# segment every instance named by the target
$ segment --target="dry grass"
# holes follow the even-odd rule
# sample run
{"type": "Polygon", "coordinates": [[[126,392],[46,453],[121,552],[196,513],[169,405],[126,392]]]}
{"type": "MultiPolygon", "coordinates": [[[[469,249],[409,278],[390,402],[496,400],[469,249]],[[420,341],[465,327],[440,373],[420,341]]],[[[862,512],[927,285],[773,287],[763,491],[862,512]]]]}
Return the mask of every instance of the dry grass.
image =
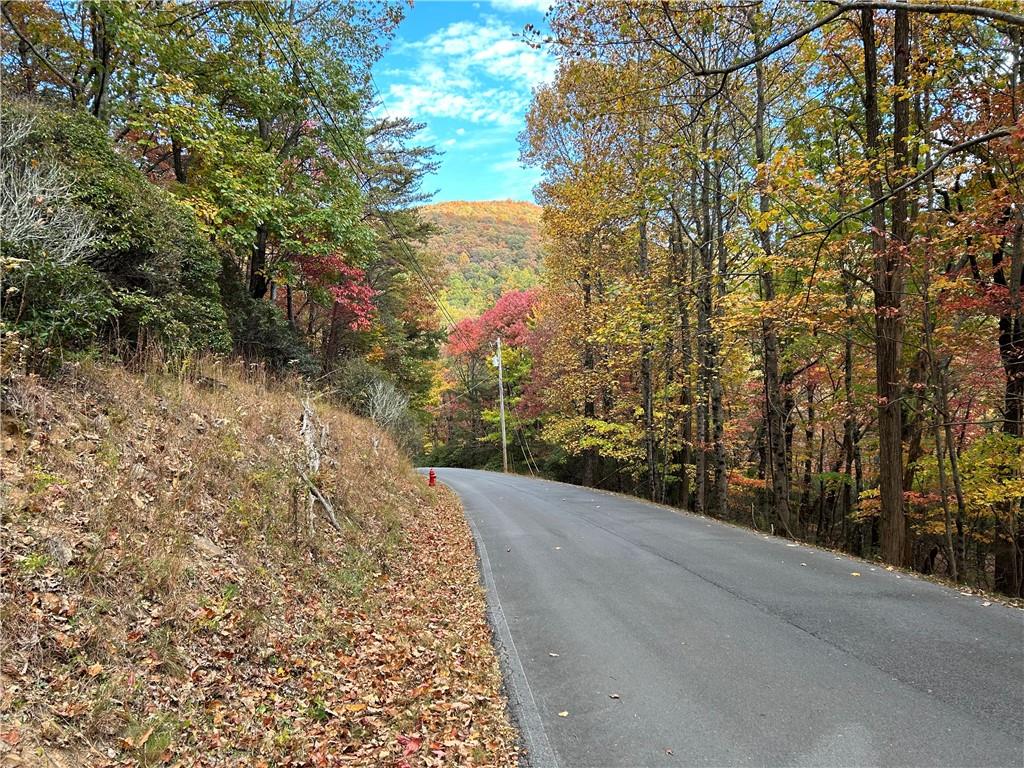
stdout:
{"type": "Polygon", "coordinates": [[[329,449],[314,482],[336,507],[340,531],[320,515],[308,526],[300,423],[302,407],[296,383],[269,383],[255,371],[209,362],[187,377],[161,372],[133,376],[122,369],[86,365],[69,370],[58,383],[16,376],[6,390],[3,443],[2,660],[0,763],[52,765],[265,765],[508,764],[515,761],[515,736],[505,717],[469,533],[453,498],[429,492],[389,441],[372,424],[319,402],[316,410],[329,435],[329,449]]]}

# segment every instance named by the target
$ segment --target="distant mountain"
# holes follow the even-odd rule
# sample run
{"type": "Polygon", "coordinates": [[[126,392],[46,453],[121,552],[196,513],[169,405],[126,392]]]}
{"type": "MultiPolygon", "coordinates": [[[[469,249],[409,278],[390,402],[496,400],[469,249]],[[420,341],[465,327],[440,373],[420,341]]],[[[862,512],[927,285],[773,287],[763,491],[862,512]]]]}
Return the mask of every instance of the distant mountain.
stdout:
{"type": "Polygon", "coordinates": [[[540,231],[541,208],[533,203],[506,200],[500,201],[465,202],[461,201],[426,205],[420,209],[423,218],[442,230],[429,241],[428,249],[439,255],[449,272],[445,298],[455,319],[478,314],[491,306],[497,297],[507,290],[528,288],[539,284],[542,258],[540,231]]]}

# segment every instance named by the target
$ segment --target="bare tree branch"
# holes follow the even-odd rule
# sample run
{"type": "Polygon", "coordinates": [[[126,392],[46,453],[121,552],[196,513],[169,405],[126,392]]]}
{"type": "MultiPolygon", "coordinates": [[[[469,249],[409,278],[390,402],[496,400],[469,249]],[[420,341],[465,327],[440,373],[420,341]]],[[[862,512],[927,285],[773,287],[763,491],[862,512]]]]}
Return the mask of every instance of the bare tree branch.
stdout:
{"type": "Polygon", "coordinates": [[[14,33],[20,40],[26,44],[36,58],[42,63],[64,84],[71,89],[73,97],[77,96],[78,89],[74,82],[66,76],[41,53],[16,24],[8,12],[8,8],[10,1],[0,4],[0,12],[14,33]]]}
{"type": "Polygon", "coordinates": [[[844,222],[852,218],[859,216],[884,203],[900,192],[923,180],[936,171],[951,154],[964,151],[980,144],[1011,135],[1014,130],[1014,126],[1004,126],[990,132],[950,147],[937,156],[934,162],[922,171],[896,187],[892,188],[889,192],[878,199],[840,217],[826,227],[799,232],[795,237],[802,237],[812,235],[828,235],[844,222]]]}
{"type": "Polygon", "coordinates": [[[1024,28],[1024,16],[996,8],[961,4],[933,3],[910,3],[893,0],[859,0],[839,5],[835,10],[812,23],[798,29],[780,41],[766,48],[757,54],[722,67],[693,70],[695,76],[725,75],[745,68],[767,58],[850,11],[866,9],[887,10],[903,9],[909,12],[920,13],[965,15],[991,19],[1024,28]]]}
{"type": "Polygon", "coordinates": [[[45,253],[58,264],[70,264],[90,254],[97,240],[92,216],[75,202],[74,181],[60,166],[46,158],[35,157],[26,143],[35,123],[31,116],[12,115],[9,109],[0,122],[0,225],[5,243],[45,253]]]}

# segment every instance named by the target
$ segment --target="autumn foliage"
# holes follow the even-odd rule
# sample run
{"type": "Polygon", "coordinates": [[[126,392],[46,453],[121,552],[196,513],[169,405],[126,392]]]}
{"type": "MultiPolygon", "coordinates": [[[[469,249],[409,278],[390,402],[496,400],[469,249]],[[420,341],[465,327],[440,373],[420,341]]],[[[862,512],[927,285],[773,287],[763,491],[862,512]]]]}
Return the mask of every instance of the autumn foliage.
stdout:
{"type": "MultiPolygon", "coordinates": [[[[522,158],[540,170],[545,281],[526,319],[528,341],[510,346],[513,375],[507,389],[516,425],[509,443],[522,471],[539,468],[557,478],[618,490],[1013,595],[1024,589],[1024,302],[1024,198],[1020,195],[1024,154],[1024,16],[1010,3],[981,3],[939,11],[934,4],[596,3],[561,2],[548,17],[551,33],[534,32],[532,43],[548,47],[560,62],[555,81],[537,90],[527,119],[522,158]]],[[[494,467],[493,384],[487,368],[448,366],[436,421],[436,441],[476,448],[438,455],[494,467]]],[[[489,309],[461,325],[467,339],[449,338],[449,349],[479,348],[489,309]]]]}
{"type": "Polygon", "coordinates": [[[443,297],[456,319],[484,312],[503,292],[533,288],[540,283],[541,257],[540,207],[527,202],[509,200],[435,203],[418,208],[419,215],[436,228],[427,243],[425,250],[438,256],[447,272],[443,297]]]}
{"type": "MultiPolygon", "coordinates": [[[[6,2],[0,26],[6,104],[2,116],[3,206],[2,321],[10,366],[43,373],[59,366],[66,356],[154,349],[175,360],[213,352],[233,352],[256,364],[326,382],[352,408],[361,408],[370,381],[400,388],[415,412],[425,396],[441,335],[432,287],[441,267],[421,248],[429,230],[417,213],[420,179],[432,169],[433,149],[416,145],[417,123],[377,115],[368,77],[403,15],[401,4],[341,2],[287,7],[277,3],[158,4],[27,2],[6,2]]],[[[417,418],[411,415],[404,436],[414,449],[417,418]]]]}
{"type": "Polygon", "coordinates": [[[456,324],[449,333],[449,342],[446,348],[447,354],[453,356],[481,354],[500,336],[505,344],[517,347],[525,347],[530,339],[531,330],[529,326],[533,307],[538,295],[536,291],[526,290],[514,290],[501,295],[493,306],[477,317],[465,319],[456,324]]]}

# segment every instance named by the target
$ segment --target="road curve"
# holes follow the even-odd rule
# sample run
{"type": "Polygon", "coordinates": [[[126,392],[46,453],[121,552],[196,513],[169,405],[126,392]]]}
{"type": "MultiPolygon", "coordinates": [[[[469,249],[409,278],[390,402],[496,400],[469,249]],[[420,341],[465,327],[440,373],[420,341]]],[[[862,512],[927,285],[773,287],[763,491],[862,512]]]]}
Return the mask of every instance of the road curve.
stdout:
{"type": "Polygon", "coordinates": [[[627,498],[563,484],[474,470],[438,469],[438,479],[459,493],[477,540],[491,616],[514,711],[535,766],[927,766],[1024,766],[1024,612],[844,557],[627,498]]]}

